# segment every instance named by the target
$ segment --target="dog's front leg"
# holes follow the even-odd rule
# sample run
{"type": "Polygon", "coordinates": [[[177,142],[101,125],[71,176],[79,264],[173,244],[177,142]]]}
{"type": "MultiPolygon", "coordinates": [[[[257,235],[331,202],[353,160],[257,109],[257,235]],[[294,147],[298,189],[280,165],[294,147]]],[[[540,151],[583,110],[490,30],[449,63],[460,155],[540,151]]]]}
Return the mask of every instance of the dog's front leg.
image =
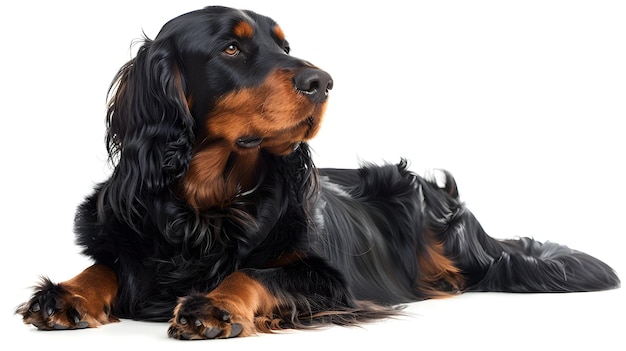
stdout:
{"type": "Polygon", "coordinates": [[[110,314],[112,305],[116,297],[118,286],[116,274],[113,270],[103,265],[96,264],[88,268],[70,280],[56,284],[45,278],[35,287],[35,291],[30,300],[17,308],[16,313],[22,315],[24,323],[33,325],[42,330],[53,330],[76,329],[99,326],[105,324],[120,321],[110,314]]]}
{"type": "Polygon", "coordinates": [[[251,335],[257,332],[266,332],[277,329],[305,327],[321,321],[342,324],[349,324],[363,317],[376,315],[381,316],[390,314],[379,307],[362,305],[351,298],[341,274],[320,259],[304,258],[284,265],[263,269],[246,269],[232,273],[215,289],[207,294],[195,294],[181,298],[175,310],[168,333],[170,337],[181,339],[209,339],[251,335]]]}
{"type": "Polygon", "coordinates": [[[230,275],[215,289],[207,294],[194,294],[181,298],[175,310],[168,333],[170,337],[181,339],[203,339],[226,338],[238,336],[246,336],[256,333],[254,322],[255,316],[270,313],[276,304],[276,299],[260,282],[244,272],[235,272],[230,275]]]}

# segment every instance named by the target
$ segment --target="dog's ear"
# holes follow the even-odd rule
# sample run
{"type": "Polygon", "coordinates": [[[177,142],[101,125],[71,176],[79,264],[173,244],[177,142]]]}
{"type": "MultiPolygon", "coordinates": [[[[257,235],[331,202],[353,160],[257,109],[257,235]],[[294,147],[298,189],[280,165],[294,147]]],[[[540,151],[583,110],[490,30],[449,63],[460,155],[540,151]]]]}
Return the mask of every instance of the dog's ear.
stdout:
{"type": "Polygon", "coordinates": [[[145,39],[136,56],[119,70],[111,86],[107,118],[107,133],[106,140],[109,157],[115,168],[106,190],[109,202],[116,212],[124,212],[128,215],[137,214],[137,204],[142,205],[142,198],[163,191],[186,172],[190,161],[194,137],[193,133],[194,121],[190,113],[185,95],[185,83],[176,52],[170,40],[155,40],[145,39]]]}

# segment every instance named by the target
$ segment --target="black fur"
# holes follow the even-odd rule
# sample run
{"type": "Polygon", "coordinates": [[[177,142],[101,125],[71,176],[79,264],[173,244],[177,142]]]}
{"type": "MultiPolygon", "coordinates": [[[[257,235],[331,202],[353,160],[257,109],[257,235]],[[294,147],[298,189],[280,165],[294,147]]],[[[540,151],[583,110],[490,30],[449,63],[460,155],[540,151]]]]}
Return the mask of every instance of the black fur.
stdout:
{"type": "MultiPolygon", "coordinates": [[[[551,243],[540,243],[528,238],[500,241],[488,237],[475,218],[459,199],[455,181],[446,171],[444,186],[410,172],[405,160],[396,165],[368,165],[356,170],[316,169],[306,141],[294,146],[295,151],[286,155],[272,153],[260,146],[253,172],[256,176],[254,187],[240,190],[227,206],[197,209],[189,204],[181,190],[192,159],[204,146],[210,132],[203,129],[215,103],[226,93],[259,85],[275,70],[295,71],[310,64],[285,54],[289,46],[272,32],[274,21],[252,12],[213,7],[176,18],[167,24],[154,41],[146,39],[135,58],[123,67],[116,78],[107,118],[107,145],[114,171],[77,210],[75,232],[84,254],[115,272],[119,287],[111,313],[118,317],[158,321],[169,321],[180,297],[189,296],[191,315],[200,312],[208,300],[204,296],[234,272],[243,272],[263,285],[280,303],[268,318],[281,327],[296,327],[319,323],[349,324],[390,315],[391,305],[468,291],[555,292],[602,290],[619,287],[619,279],[610,267],[589,255],[551,243]],[[245,57],[221,57],[218,52],[230,43],[224,39],[234,24],[243,19],[253,23],[256,31],[264,33],[239,44],[245,57]]],[[[229,166],[236,163],[246,149],[227,154],[229,166]]],[[[25,315],[35,305],[32,301],[19,311],[25,315]]],[[[210,328],[204,335],[215,337],[220,332],[210,328]]],[[[50,284],[39,287],[37,300],[50,284]]]]}

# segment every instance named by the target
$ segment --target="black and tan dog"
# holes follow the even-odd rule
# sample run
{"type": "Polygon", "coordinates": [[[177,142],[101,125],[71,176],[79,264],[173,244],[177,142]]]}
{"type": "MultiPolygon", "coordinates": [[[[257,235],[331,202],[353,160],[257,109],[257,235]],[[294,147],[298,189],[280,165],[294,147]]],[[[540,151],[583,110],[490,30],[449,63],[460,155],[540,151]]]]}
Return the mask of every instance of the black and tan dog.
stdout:
{"type": "Polygon", "coordinates": [[[210,7],[177,17],[166,24],[154,40],[146,39],[134,59],[121,68],[113,84],[107,119],[107,146],[114,171],[78,209],[75,225],[78,245],[96,263],[70,280],[56,284],[44,278],[30,300],[16,309],[26,323],[41,329],[70,329],[100,326],[124,318],[170,322],[169,336],[181,339],[226,338],[285,328],[307,327],[329,323],[347,325],[394,315],[396,304],[471,291],[548,292],[591,291],[617,287],[620,281],[610,267],[589,255],[552,243],[540,243],[528,238],[500,241],[488,237],[472,214],[461,204],[453,177],[444,172],[446,183],[440,186],[409,171],[404,160],[397,165],[369,166],[353,170],[315,168],[306,142],[318,133],[333,80],[329,74],[308,62],[289,55],[289,46],[280,27],[271,19],[252,12],[220,7],[210,7]]]}

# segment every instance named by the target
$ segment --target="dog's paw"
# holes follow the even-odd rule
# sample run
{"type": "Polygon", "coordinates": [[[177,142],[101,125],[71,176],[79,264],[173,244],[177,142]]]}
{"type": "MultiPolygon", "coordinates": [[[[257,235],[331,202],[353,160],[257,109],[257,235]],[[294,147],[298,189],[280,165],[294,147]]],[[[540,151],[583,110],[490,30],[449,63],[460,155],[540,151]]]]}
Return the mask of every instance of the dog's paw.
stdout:
{"type": "Polygon", "coordinates": [[[29,301],[19,306],[14,313],[21,315],[25,324],[31,324],[41,330],[57,330],[80,329],[97,326],[109,322],[117,321],[117,319],[109,315],[108,307],[103,308],[101,315],[105,315],[104,319],[100,316],[93,317],[87,310],[85,298],[68,290],[60,284],[54,284],[48,278],[43,278],[40,284],[35,287],[34,293],[29,301]]]}
{"type": "Polygon", "coordinates": [[[234,306],[228,307],[228,302],[215,300],[203,295],[191,295],[180,299],[178,305],[175,309],[173,318],[170,320],[171,324],[168,330],[168,335],[173,338],[185,340],[228,338],[240,336],[247,336],[254,333],[254,325],[252,320],[234,312],[234,306]]]}

